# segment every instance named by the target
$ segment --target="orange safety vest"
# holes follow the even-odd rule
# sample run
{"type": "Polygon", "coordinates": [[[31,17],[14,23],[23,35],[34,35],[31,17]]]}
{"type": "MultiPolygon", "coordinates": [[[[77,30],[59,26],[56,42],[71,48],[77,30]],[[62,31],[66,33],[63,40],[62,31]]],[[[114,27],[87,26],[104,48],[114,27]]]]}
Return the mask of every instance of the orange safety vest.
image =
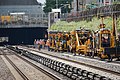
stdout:
{"type": "Polygon", "coordinates": [[[51,41],[47,40],[46,45],[49,46],[50,46],[50,42],[51,41]]]}

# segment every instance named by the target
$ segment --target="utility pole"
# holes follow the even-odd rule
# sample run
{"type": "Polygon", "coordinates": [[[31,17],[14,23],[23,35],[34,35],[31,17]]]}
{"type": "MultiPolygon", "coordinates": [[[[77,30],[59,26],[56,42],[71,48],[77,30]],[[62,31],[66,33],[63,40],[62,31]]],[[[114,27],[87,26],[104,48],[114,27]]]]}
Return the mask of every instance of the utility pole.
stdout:
{"type": "Polygon", "coordinates": [[[77,7],[77,11],[79,11],[78,6],[79,1],[78,0],[76,1],[77,7]]]}
{"type": "Polygon", "coordinates": [[[84,4],[83,0],[82,1],[82,12],[84,9],[84,4]]]}
{"type": "Polygon", "coordinates": [[[56,0],[56,9],[58,9],[58,0],[56,0]]]}

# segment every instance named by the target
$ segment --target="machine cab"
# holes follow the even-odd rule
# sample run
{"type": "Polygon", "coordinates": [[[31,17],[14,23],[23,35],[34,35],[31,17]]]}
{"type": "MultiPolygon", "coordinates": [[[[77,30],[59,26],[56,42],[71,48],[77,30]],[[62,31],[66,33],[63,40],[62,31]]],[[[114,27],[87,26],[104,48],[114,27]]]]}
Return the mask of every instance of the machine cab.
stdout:
{"type": "Polygon", "coordinates": [[[101,47],[110,47],[110,34],[108,33],[102,33],[101,36],[101,47]]]}
{"type": "Polygon", "coordinates": [[[111,47],[111,35],[110,30],[106,29],[100,29],[100,30],[97,35],[96,38],[96,43],[98,43],[98,47],[100,48],[103,47],[103,48],[107,47],[111,47]]]}

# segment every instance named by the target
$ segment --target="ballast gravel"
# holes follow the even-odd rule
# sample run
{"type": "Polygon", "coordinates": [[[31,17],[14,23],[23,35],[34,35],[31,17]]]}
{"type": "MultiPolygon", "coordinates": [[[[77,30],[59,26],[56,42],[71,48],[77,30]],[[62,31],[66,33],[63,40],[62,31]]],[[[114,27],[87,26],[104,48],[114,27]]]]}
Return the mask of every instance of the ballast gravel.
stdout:
{"type": "MultiPolygon", "coordinates": [[[[119,64],[109,63],[107,62],[94,59],[87,58],[79,56],[74,56],[70,53],[62,53],[52,52],[42,49],[41,52],[44,52],[52,55],[57,56],[68,59],[80,62],[91,65],[103,68],[110,70],[117,71],[115,72],[120,72],[120,65],[119,64]]],[[[90,71],[97,74],[108,77],[114,80],[120,80],[120,76],[115,75],[101,71],[102,70],[97,70],[83,66],[82,65],[74,64],[70,63],[66,61],[64,61],[60,60],[63,62],[67,64],[73,65],[73,66],[81,68],[85,70],[90,71]]],[[[34,51],[29,50],[29,51],[39,55],[43,55],[39,53],[34,51]]],[[[53,59],[53,57],[49,56],[45,56],[50,58],[53,59]]],[[[55,57],[54,60],[58,60],[59,62],[59,59],[55,59],[55,57]]],[[[38,51],[39,50],[35,49],[34,50],[38,51]]],[[[32,49],[34,48],[30,48],[32,49]]]]}
{"type": "Polygon", "coordinates": [[[15,78],[5,63],[1,57],[0,55],[0,80],[17,80],[15,78]]]}

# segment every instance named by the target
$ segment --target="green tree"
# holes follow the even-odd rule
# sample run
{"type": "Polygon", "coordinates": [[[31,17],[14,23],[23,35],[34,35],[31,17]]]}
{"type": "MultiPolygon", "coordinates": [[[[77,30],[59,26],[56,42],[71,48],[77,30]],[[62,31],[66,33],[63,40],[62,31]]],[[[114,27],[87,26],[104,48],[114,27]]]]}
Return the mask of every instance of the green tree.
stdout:
{"type": "Polygon", "coordinates": [[[113,4],[120,4],[120,0],[116,1],[114,1],[113,4]]]}
{"type": "MultiPolygon", "coordinates": [[[[61,8],[62,12],[63,13],[70,12],[71,8],[71,3],[73,0],[57,0],[58,2],[58,8],[61,8]],[[65,4],[70,4],[70,5],[66,5],[65,7],[65,4]]],[[[51,12],[51,10],[56,8],[56,0],[46,0],[45,7],[43,8],[45,13],[51,12]]]]}

